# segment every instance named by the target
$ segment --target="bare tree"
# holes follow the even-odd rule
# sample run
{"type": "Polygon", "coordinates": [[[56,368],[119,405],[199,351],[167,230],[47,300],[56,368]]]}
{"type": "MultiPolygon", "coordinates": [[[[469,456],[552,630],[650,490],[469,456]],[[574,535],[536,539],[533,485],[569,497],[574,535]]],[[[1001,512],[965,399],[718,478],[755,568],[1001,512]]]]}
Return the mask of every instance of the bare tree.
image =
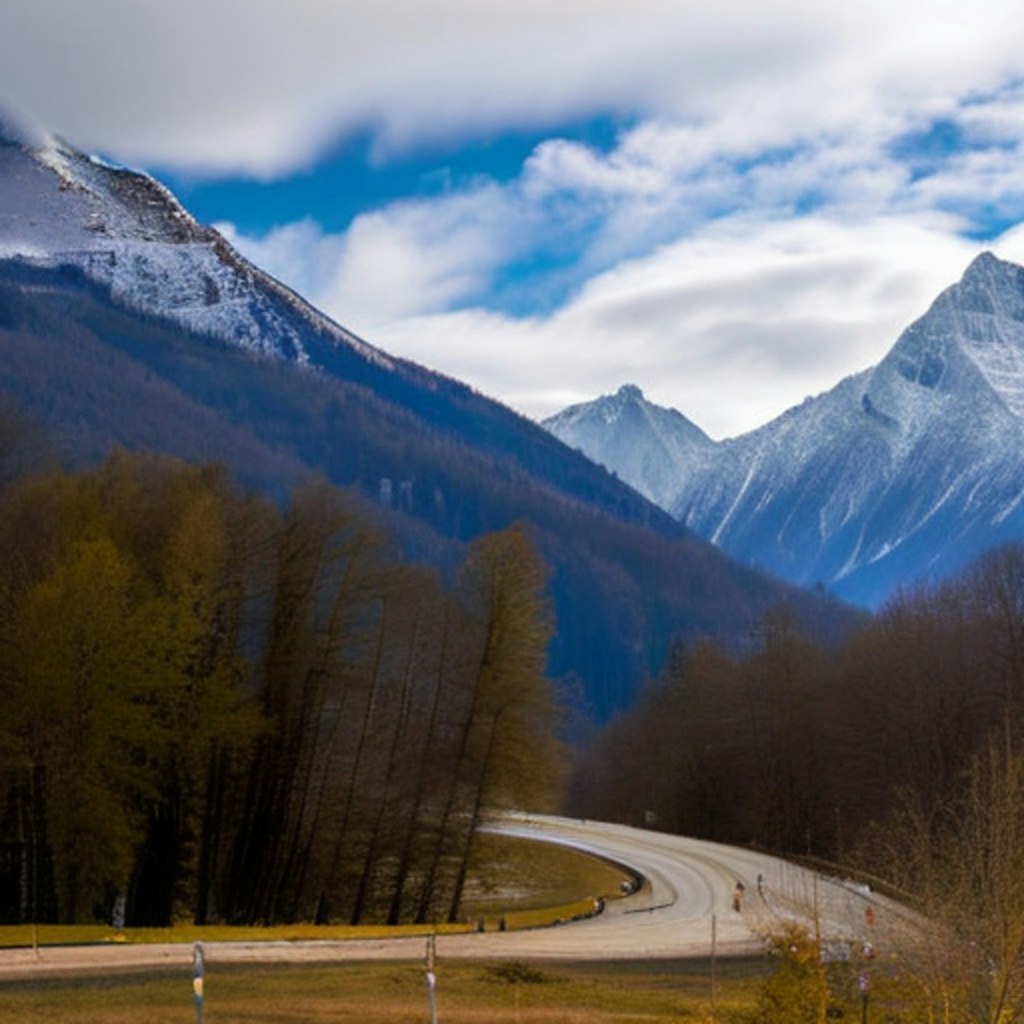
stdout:
{"type": "Polygon", "coordinates": [[[937,806],[919,799],[908,789],[890,817],[873,830],[868,847],[877,870],[898,886],[919,912],[919,917],[909,918],[891,954],[905,976],[915,983],[926,1018],[949,1024],[1016,1024],[1024,1019],[1024,754],[1010,724],[995,732],[969,761],[953,788],[937,806]]]}

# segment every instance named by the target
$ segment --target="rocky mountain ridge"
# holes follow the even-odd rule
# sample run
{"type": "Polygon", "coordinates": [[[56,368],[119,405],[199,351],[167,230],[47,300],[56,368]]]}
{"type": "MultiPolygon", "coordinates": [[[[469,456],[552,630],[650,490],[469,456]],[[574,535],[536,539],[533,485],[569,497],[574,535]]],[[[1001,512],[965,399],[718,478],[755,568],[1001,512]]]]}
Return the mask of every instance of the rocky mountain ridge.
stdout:
{"type": "MultiPolygon", "coordinates": [[[[740,560],[804,586],[821,585],[847,601],[876,606],[900,587],[945,579],[981,551],[1024,535],[1024,269],[985,252],[904,332],[878,366],[851,377],[748,434],[704,447],[645,494],[675,494],[659,502],[688,527],[740,560]]],[[[561,427],[558,418],[547,423],[561,438],[625,477],[613,454],[650,443],[647,435],[630,439],[621,428],[586,437],[561,427]]]]}

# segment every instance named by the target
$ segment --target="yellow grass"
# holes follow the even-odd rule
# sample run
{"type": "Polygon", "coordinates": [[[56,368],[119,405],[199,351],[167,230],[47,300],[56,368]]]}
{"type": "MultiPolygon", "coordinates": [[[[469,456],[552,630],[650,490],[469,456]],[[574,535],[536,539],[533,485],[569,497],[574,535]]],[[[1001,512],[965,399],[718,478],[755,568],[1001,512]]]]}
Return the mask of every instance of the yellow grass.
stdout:
{"type": "Polygon", "coordinates": [[[502,919],[509,930],[543,926],[590,912],[596,897],[615,898],[624,877],[621,871],[591,856],[560,847],[502,836],[482,836],[477,846],[473,877],[460,924],[392,925],[318,925],[303,923],[270,927],[178,924],[170,928],[130,928],[118,931],[107,925],[30,925],[0,926],[0,948],[107,942],[156,943],[176,942],[327,940],[391,937],[465,931],[477,927],[481,920],[487,930],[495,930],[502,919]]]}
{"type": "MultiPolygon", "coordinates": [[[[517,1024],[522,1021],[572,1024],[666,1024],[687,1021],[697,1024],[712,1019],[707,964],[548,965],[443,963],[437,965],[436,1001],[439,1021],[449,1024],[517,1024]]],[[[204,1001],[205,1019],[212,1024],[294,1024],[323,1021],[354,1022],[361,1024],[410,1024],[429,1020],[427,992],[422,965],[349,963],[328,967],[208,968],[204,1001]]],[[[190,977],[165,973],[110,979],[97,978],[0,985],[0,1019],[6,1024],[184,1024],[196,1020],[190,977]]],[[[715,1019],[720,1024],[736,1021],[753,1006],[754,992],[765,968],[762,962],[719,966],[715,1019]]]]}

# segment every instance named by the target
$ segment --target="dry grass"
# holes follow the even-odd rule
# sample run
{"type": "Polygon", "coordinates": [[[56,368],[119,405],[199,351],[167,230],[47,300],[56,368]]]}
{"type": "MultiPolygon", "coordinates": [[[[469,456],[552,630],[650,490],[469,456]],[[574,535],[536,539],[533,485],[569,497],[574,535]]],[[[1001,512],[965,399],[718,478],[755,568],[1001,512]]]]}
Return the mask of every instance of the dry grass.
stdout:
{"type": "Polygon", "coordinates": [[[510,927],[532,927],[589,910],[597,897],[613,898],[619,895],[621,883],[629,877],[621,870],[594,856],[561,846],[498,835],[483,834],[476,840],[472,878],[464,900],[463,911],[468,920],[472,920],[481,915],[491,918],[505,914],[510,927]]]}
{"type": "MultiPolygon", "coordinates": [[[[604,1024],[654,1024],[708,1021],[710,986],[706,964],[572,965],[442,963],[438,965],[437,1007],[442,1024],[517,1024],[522,1021],[604,1024]]],[[[347,963],[324,967],[218,965],[207,957],[205,1024],[295,1024],[318,1021],[400,1024],[430,1020],[423,964],[347,963]]],[[[486,837],[478,850],[478,868],[466,914],[470,922],[485,916],[489,928],[502,916],[510,929],[542,924],[589,909],[595,896],[616,896],[623,873],[594,858],[562,848],[502,837],[486,837]]],[[[196,1018],[188,970],[0,983],[0,1019],[6,1024],[191,1024],[196,1018]]],[[[268,929],[208,928],[134,929],[117,936],[106,927],[39,927],[39,943],[101,941],[215,941],[221,939],[333,938],[421,932],[431,930],[297,926],[268,929]]],[[[731,1014],[750,1007],[760,965],[719,968],[718,1023],[735,1019],[731,1014]]],[[[0,945],[30,945],[33,939],[31,926],[0,928],[0,945]]]]}
{"type": "Polygon", "coordinates": [[[387,927],[383,925],[354,926],[321,926],[300,923],[269,928],[219,925],[201,926],[178,924],[171,928],[132,928],[116,931],[108,926],[78,925],[42,925],[35,929],[30,925],[0,926],[0,948],[112,942],[147,943],[181,943],[229,941],[278,941],[359,939],[467,931],[470,927],[464,924],[387,927]]]}
{"type": "MultiPolygon", "coordinates": [[[[439,1020],[447,1024],[518,1024],[522,1021],[568,1024],[665,1024],[682,1021],[703,1022],[710,1019],[710,987],[706,964],[533,965],[459,962],[438,964],[436,996],[439,1020]]],[[[429,1020],[427,992],[422,966],[407,964],[348,964],[327,967],[305,968],[212,967],[207,973],[204,1007],[207,1024],[279,1024],[320,1021],[357,1021],[361,1024],[404,1024],[429,1020]]],[[[7,1024],[186,1024],[197,1019],[189,976],[183,973],[0,984],[0,1018],[7,1024]]],[[[724,1024],[750,1009],[763,963],[742,962],[719,968],[717,1020],[724,1024]]]]}
{"type": "Polygon", "coordinates": [[[481,837],[476,848],[476,865],[463,910],[465,923],[452,925],[397,926],[371,925],[364,926],[295,924],[270,928],[215,925],[201,927],[183,923],[170,928],[131,928],[117,931],[106,925],[33,925],[0,926],[0,948],[99,942],[134,942],[143,943],[334,939],[391,937],[465,931],[482,918],[490,931],[502,917],[509,929],[537,927],[588,912],[597,896],[611,897],[618,893],[623,872],[594,857],[561,847],[503,836],[487,835],[481,837]]]}

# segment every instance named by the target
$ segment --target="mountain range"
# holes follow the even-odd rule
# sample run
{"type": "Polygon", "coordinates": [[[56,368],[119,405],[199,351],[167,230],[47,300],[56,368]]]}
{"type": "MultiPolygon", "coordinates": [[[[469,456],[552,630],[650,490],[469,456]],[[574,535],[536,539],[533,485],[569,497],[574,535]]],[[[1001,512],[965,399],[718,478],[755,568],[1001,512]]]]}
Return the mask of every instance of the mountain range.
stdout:
{"type": "Polygon", "coordinates": [[[84,155],[65,143],[34,139],[0,123],[0,399],[50,435],[69,466],[92,466],[116,446],[155,451],[198,462],[221,461],[240,484],[283,502],[296,484],[313,473],[360,492],[373,503],[407,556],[447,568],[456,563],[461,544],[482,532],[524,521],[549,566],[558,626],[548,670],[577,691],[577,703],[598,721],[627,705],[638,682],[658,669],[674,640],[709,635],[739,645],[766,610],[787,603],[818,636],[836,636],[852,620],[849,609],[733,561],[627,485],[535,424],[457,381],[386,353],[351,333],[241,256],[215,231],[196,222],[167,189],[145,174],[84,155]]]}
{"type": "Polygon", "coordinates": [[[980,552],[1006,542],[1024,540],[1024,269],[985,252],[903,332],[880,364],[848,378],[752,432],[719,442],[711,441],[681,414],[651,405],[635,387],[563,411],[544,423],[555,435],[612,470],[696,533],[733,557],[802,586],[822,586],[844,600],[872,608],[902,588],[937,582],[954,574],[980,552]]]}

